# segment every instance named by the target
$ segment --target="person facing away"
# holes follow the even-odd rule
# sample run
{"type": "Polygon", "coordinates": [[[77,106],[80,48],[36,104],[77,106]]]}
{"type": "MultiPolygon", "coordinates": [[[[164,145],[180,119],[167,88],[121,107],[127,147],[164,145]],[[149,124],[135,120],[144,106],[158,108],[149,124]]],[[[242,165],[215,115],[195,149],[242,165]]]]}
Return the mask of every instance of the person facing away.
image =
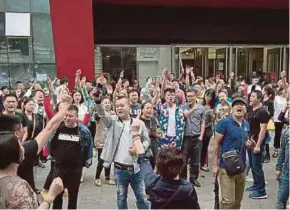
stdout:
{"type": "Polygon", "coordinates": [[[183,179],[180,179],[179,175],[182,169],[185,162],[182,152],[177,148],[166,148],[161,151],[157,156],[156,167],[157,165],[157,173],[154,172],[150,163],[149,159],[146,155],[141,140],[140,136],[138,135],[140,128],[140,123],[138,119],[131,125],[131,134],[135,136],[134,141],[134,145],[136,149],[138,156],[138,163],[140,164],[141,172],[145,182],[146,192],[148,198],[151,203],[151,209],[200,209],[196,192],[193,185],[189,182],[183,179]]]}

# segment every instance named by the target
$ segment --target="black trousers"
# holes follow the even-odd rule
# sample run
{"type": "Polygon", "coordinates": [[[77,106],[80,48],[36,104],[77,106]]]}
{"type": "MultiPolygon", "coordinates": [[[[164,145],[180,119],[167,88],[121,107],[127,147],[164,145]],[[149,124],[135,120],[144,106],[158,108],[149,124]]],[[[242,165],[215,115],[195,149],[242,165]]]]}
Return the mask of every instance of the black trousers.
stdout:
{"type": "Polygon", "coordinates": [[[96,123],[92,121],[90,121],[90,124],[89,129],[91,133],[92,138],[94,139],[96,132],[96,123]]]}
{"type": "Polygon", "coordinates": [[[280,148],[280,143],[281,135],[284,123],[280,122],[276,122],[274,123],[275,125],[275,133],[274,142],[274,146],[276,149],[280,148]]]}
{"type": "Polygon", "coordinates": [[[181,178],[187,179],[187,167],[188,159],[191,159],[189,160],[190,170],[190,179],[189,177],[190,182],[192,182],[198,179],[199,174],[200,158],[200,154],[202,143],[198,138],[198,136],[195,137],[191,136],[184,136],[183,142],[182,145],[182,152],[185,158],[185,164],[181,172],[181,178]]]}
{"type": "MultiPolygon", "coordinates": [[[[103,168],[105,167],[103,165],[104,161],[99,157],[101,157],[102,149],[103,148],[99,148],[97,149],[98,153],[98,162],[96,172],[95,179],[100,179],[100,176],[103,168]]],[[[110,178],[111,165],[109,168],[105,168],[105,179],[107,180],[111,179],[110,178]]]]}
{"type": "Polygon", "coordinates": [[[150,162],[153,169],[154,171],[156,163],[156,158],[158,154],[158,147],[157,140],[155,139],[150,141],[152,142],[151,143],[150,148],[152,152],[153,156],[152,158],[151,156],[150,162]]]}
{"type": "MultiPolygon", "coordinates": [[[[77,209],[78,192],[79,192],[80,181],[82,173],[82,167],[71,168],[67,168],[62,166],[55,165],[53,171],[53,179],[57,177],[59,177],[63,180],[64,188],[67,188],[69,196],[68,199],[68,209],[77,209]]],[[[63,199],[63,193],[65,192],[61,192],[55,199],[53,203],[53,209],[62,209],[63,199]]]]}
{"type": "Polygon", "coordinates": [[[48,175],[44,184],[43,189],[48,190],[49,190],[51,184],[53,179],[53,173],[54,165],[54,161],[51,161],[51,166],[50,171],[48,175]]]}
{"type": "Polygon", "coordinates": [[[207,129],[206,127],[204,134],[202,142],[201,159],[201,166],[205,165],[206,163],[208,148],[210,141],[211,138],[213,134],[212,127],[208,127],[207,129]]]}

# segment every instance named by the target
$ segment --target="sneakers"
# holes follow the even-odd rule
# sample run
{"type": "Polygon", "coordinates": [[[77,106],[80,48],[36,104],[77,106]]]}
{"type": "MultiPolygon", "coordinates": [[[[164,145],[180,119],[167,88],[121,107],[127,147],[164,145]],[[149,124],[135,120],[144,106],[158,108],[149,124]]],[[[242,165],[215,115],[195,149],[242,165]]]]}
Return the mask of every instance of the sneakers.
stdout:
{"type": "Polygon", "coordinates": [[[265,163],[269,163],[270,161],[270,155],[266,155],[263,162],[265,163]]]}
{"type": "Polygon", "coordinates": [[[192,183],[193,185],[197,187],[201,187],[201,185],[197,180],[193,180],[192,183]]]}
{"type": "Polygon", "coordinates": [[[43,162],[41,161],[39,161],[38,164],[39,167],[44,168],[45,168],[45,166],[43,162]]]}
{"type": "Polygon", "coordinates": [[[253,191],[249,196],[249,198],[254,199],[267,199],[267,195],[265,191],[261,192],[262,191],[253,191]]]}
{"type": "Polygon", "coordinates": [[[114,181],[110,179],[109,180],[105,180],[104,183],[104,184],[111,185],[115,185],[116,184],[115,181],[114,181]]]}
{"type": "Polygon", "coordinates": [[[246,190],[247,191],[251,192],[256,190],[256,188],[253,184],[253,186],[247,187],[246,190]]]}
{"type": "Polygon", "coordinates": [[[97,186],[101,186],[102,184],[101,179],[97,179],[96,178],[95,183],[97,186]]]}
{"type": "MultiPolygon", "coordinates": [[[[104,184],[111,185],[115,185],[116,184],[115,181],[114,181],[110,179],[108,181],[107,178],[104,182],[104,184]]],[[[102,184],[101,179],[96,179],[95,183],[97,186],[101,186],[102,184]]]]}
{"type": "Polygon", "coordinates": [[[208,166],[204,165],[206,166],[202,166],[200,169],[205,172],[209,172],[209,170],[208,166]]]}
{"type": "Polygon", "coordinates": [[[253,178],[252,178],[248,176],[246,176],[246,182],[253,182],[254,181],[253,178]]]}

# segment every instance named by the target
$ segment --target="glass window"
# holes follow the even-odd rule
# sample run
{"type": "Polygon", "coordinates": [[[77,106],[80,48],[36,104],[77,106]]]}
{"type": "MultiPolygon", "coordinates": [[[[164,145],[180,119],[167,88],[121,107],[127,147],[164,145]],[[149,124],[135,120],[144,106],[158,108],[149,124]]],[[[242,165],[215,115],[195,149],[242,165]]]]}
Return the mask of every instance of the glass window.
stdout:
{"type": "Polygon", "coordinates": [[[7,45],[5,37],[0,37],[0,63],[8,63],[8,54],[7,45]]]}
{"type": "MultiPolygon", "coordinates": [[[[5,13],[0,13],[0,36],[5,36],[5,13]]],[[[1,4],[0,6],[1,8],[1,4]]]]}
{"type": "Polygon", "coordinates": [[[31,0],[31,12],[36,13],[49,13],[49,8],[50,8],[49,4],[49,0],[31,0]]]}
{"type": "Polygon", "coordinates": [[[0,11],[3,12],[5,11],[5,0],[0,0],[0,11]]]}
{"type": "Polygon", "coordinates": [[[120,78],[119,77],[121,71],[124,70],[124,78],[128,79],[130,81],[137,76],[136,67],[136,47],[101,47],[101,53],[103,61],[102,65],[103,67],[103,72],[105,73],[109,73],[111,77],[112,80],[116,81],[120,78]]]}
{"type": "Polygon", "coordinates": [[[9,86],[9,66],[6,64],[0,64],[0,86],[9,86]]]}
{"type": "Polygon", "coordinates": [[[54,49],[52,33],[52,29],[50,15],[48,14],[32,14],[32,26],[33,40],[34,58],[36,63],[54,63],[55,61],[54,53],[54,49]]]}
{"type": "Polygon", "coordinates": [[[29,83],[30,82],[34,80],[33,69],[33,68],[32,64],[10,64],[10,76],[11,86],[13,86],[13,88],[16,81],[21,81],[27,86],[29,83]]]}
{"type": "Polygon", "coordinates": [[[49,77],[53,80],[56,76],[55,65],[53,64],[35,64],[34,67],[34,69],[36,77],[36,81],[41,83],[42,84],[47,85],[47,77],[49,77]]]}
{"type": "Polygon", "coordinates": [[[30,0],[6,0],[6,11],[9,12],[30,12],[30,0]]]}
{"type": "Polygon", "coordinates": [[[31,38],[8,38],[8,44],[9,62],[12,63],[31,63],[32,61],[32,43],[31,38]]]}

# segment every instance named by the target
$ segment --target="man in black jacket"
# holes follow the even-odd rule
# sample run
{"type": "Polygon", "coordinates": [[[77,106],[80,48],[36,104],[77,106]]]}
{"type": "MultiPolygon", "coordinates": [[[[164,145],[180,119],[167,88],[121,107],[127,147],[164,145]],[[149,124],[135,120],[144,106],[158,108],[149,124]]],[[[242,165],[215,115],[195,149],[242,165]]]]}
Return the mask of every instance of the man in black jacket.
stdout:
{"type": "Polygon", "coordinates": [[[193,185],[189,182],[183,179],[179,179],[179,175],[182,169],[184,163],[184,159],[182,153],[179,149],[175,148],[171,148],[165,149],[158,154],[157,161],[157,170],[160,175],[158,175],[154,172],[148,159],[145,154],[143,146],[139,135],[140,124],[139,120],[135,120],[131,127],[131,131],[133,136],[137,136],[134,139],[134,143],[138,156],[138,161],[141,168],[141,172],[144,177],[146,191],[148,198],[151,203],[151,209],[200,209],[196,192],[193,185]]]}

